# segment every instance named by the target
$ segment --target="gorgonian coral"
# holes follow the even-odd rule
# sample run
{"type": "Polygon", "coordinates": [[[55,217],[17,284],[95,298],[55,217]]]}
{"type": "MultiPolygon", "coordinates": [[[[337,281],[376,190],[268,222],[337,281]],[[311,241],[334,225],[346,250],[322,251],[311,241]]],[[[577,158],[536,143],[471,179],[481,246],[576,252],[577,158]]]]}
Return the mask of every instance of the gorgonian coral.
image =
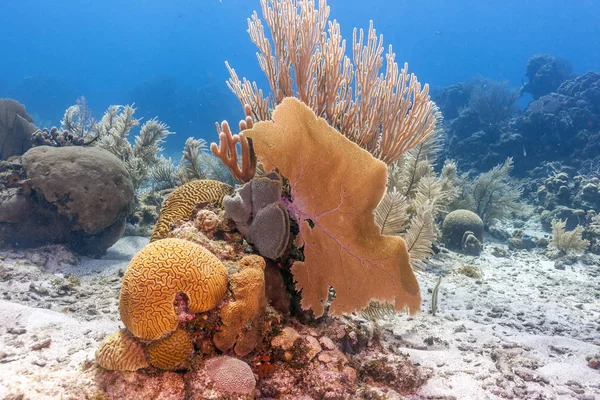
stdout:
{"type": "Polygon", "coordinates": [[[304,247],[304,261],[296,261],[291,270],[296,281],[296,288],[302,291],[302,307],[313,310],[316,316],[322,316],[331,285],[337,294],[331,304],[330,314],[339,315],[366,308],[370,300],[388,301],[394,303],[396,311],[406,307],[412,312],[419,310],[421,299],[418,283],[411,268],[405,241],[399,237],[382,235],[374,219],[374,210],[384,195],[387,179],[387,165],[378,160],[316,116],[312,110],[295,98],[286,98],[273,112],[272,121],[258,123],[244,134],[252,140],[257,155],[267,171],[277,168],[289,181],[292,200],[287,209],[298,223],[304,247]]]}

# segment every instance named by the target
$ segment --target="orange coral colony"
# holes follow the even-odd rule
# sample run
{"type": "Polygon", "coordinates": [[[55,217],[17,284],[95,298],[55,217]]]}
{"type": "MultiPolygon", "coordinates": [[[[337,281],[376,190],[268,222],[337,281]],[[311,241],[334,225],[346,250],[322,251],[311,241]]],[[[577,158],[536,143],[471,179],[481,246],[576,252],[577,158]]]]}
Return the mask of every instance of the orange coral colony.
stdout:
{"type": "Polygon", "coordinates": [[[401,237],[381,235],[375,221],[373,212],[385,193],[387,178],[387,166],[341,134],[299,100],[290,97],[283,100],[274,110],[271,121],[259,122],[243,133],[253,141],[255,152],[267,171],[277,168],[290,182],[292,201],[289,210],[300,226],[300,238],[303,242],[305,261],[295,261],[292,267],[296,288],[302,292],[302,308],[313,310],[317,317],[323,314],[330,286],[335,289],[336,295],[328,312],[334,316],[363,309],[373,300],[392,302],[397,310],[407,308],[412,312],[419,311],[421,300],[419,286],[409,262],[409,256],[405,242],[401,237]]]}
{"type": "Polygon", "coordinates": [[[212,253],[200,246],[182,239],[168,238],[148,244],[134,256],[123,278],[119,306],[121,319],[129,331],[136,337],[143,340],[157,340],[176,330],[182,316],[177,311],[185,313],[199,313],[208,311],[215,307],[224,297],[228,286],[228,276],[226,268],[212,253]],[[174,306],[178,296],[184,296],[181,300],[184,310],[176,310],[174,306]]]}

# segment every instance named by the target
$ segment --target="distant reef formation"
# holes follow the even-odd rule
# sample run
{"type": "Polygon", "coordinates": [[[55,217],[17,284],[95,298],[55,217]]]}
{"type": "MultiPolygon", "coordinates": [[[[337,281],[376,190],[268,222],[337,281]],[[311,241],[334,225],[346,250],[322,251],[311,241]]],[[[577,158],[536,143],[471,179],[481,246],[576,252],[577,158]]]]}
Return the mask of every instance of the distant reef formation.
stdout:
{"type": "Polygon", "coordinates": [[[40,146],[29,150],[21,157],[16,156],[7,161],[0,161],[0,243],[21,247],[32,247],[53,243],[63,243],[79,254],[99,256],[120,238],[125,228],[126,218],[133,206],[134,188],[128,172],[118,158],[106,150],[93,147],[60,147],[40,146]]]}
{"type": "Polygon", "coordinates": [[[550,56],[537,54],[530,58],[527,67],[528,82],[521,89],[520,93],[530,92],[535,98],[522,113],[514,104],[520,94],[516,90],[509,90],[505,84],[481,78],[448,86],[436,95],[435,99],[445,117],[446,144],[446,157],[455,160],[465,170],[485,171],[509,157],[514,160],[516,174],[523,176],[544,162],[557,161],[578,168],[591,163],[597,166],[600,162],[600,74],[592,71],[577,77],[572,77],[569,63],[550,56]]]}

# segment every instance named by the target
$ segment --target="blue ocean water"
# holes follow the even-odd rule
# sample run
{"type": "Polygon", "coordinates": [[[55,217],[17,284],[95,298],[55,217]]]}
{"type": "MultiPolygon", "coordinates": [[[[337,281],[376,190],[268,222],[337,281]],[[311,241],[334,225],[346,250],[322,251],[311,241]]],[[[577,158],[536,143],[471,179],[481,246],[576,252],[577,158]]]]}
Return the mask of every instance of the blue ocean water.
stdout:
{"type": "MultiPolygon", "coordinates": [[[[39,0],[0,0],[0,46],[2,53],[0,64],[0,97],[10,97],[24,103],[38,126],[58,125],[64,110],[81,96],[85,96],[95,115],[99,118],[108,105],[136,102],[137,114],[147,119],[157,116],[178,134],[169,137],[165,148],[168,154],[180,153],[187,136],[215,139],[214,121],[238,121],[242,108],[223,82],[229,77],[223,61],[228,60],[240,75],[257,81],[264,89],[268,86],[255,58],[256,49],[248,36],[246,18],[261,7],[259,0],[130,0],[126,1],[62,0],[52,2],[39,0]]],[[[331,18],[340,21],[343,36],[351,44],[353,27],[367,28],[370,19],[387,44],[392,44],[399,63],[406,61],[422,82],[441,87],[479,75],[501,81],[507,80],[512,87],[520,88],[524,76],[526,61],[533,53],[547,53],[570,60],[577,74],[600,69],[600,2],[593,0],[506,0],[500,1],[462,0],[452,1],[330,0],[331,18]]]]}

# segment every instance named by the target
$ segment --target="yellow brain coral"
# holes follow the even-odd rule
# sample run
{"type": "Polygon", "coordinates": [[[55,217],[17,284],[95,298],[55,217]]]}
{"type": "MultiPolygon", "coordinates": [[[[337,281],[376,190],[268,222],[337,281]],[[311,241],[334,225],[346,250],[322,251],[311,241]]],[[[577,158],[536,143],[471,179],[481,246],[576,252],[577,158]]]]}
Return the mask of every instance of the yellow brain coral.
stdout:
{"type": "Polygon", "coordinates": [[[191,338],[187,332],[182,329],[178,329],[168,337],[159,341],[154,342],[147,347],[148,360],[153,367],[165,370],[171,370],[181,365],[189,356],[194,350],[191,338]]]}
{"type": "Polygon", "coordinates": [[[135,371],[139,369],[148,367],[149,365],[142,346],[127,330],[123,329],[108,336],[103,340],[96,352],[96,359],[99,365],[107,370],[128,371],[135,371]]]}
{"type": "Polygon", "coordinates": [[[213,336],[213,343],[222,351],[226,351],[235,345],[234,351],[239,356],[244,356],[251,352],[262,339],[261,330],[257,320],[265,310],[266,303],[264,270],[266,265],[264,259],[257,255],[243,257],[239,264],[240,272],[232,275],[230,282],[234,300],[224,306],[220,313],[221,321],[223,325],[220,331],[213,336]]]}
{"type": "Polygon", "coordinates": [[[208,203],[220,205],[224,197],[233,193],[233,187],[222,182],[211,180],[194,180],[183,185],[174,190],[166,199],[164,203],[150,239],[152,241],[165,238],[170,230],[171,223],[177,220],[188,220],[191,216],[193,210],[196,205],[200,203],[208,203]]]}
{"type": "Polygon", "coordinates": [[[215,307],[225,295],[228,282],[228,275],[224,266],[212,253],[200,246],[182,239],[169,238],[150,243],[135,255],[124,275],[120,296],[120,317],[127,328],[135,337],[145,340],[156,340],[176,330],[181,314],[205,312],[215,307]],[[176,299],[179,310],[175,309],[176,299]]]}

